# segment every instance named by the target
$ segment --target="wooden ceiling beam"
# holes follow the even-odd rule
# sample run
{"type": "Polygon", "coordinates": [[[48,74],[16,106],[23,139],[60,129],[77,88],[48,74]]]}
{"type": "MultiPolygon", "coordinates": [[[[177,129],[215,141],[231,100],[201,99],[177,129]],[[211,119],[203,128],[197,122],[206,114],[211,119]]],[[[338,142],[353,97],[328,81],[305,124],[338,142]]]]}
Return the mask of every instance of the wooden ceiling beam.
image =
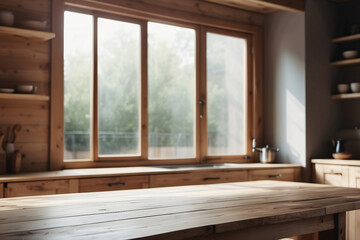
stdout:
{"type": "Polygon", "coordinates": [[[207,1],[217,3],[222,5],[226,5],[238,8],[240,8],[257,12],[266,13],[268,13],[280,10],[288,11],[298,13],[304,12],[305,8],[305,0],[204,0],[207,1]]]}

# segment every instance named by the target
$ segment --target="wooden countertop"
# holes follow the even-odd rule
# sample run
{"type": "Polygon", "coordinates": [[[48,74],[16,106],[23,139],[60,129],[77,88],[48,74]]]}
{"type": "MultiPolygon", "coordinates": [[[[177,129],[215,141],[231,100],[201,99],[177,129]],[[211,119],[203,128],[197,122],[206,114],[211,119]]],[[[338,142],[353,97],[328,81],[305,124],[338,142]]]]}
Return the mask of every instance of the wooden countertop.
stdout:
{"type": "Polygon", "coordinates": [[[210,233],[219,238],[206,238],[207,239],[275,239],[300,234],[331,229],[339,222],[346,224],[344,212],[360,208],[360,189],[344,188],[318,184],[271,181],[253,181],[232,183],[131,190],[105,192],[39,196],[0,199],[0,239],[133,239],[141,238],[152,239],[186,239],[193,237],[204,240],[210,233]]]}
{"type": "Polygon", "coordinates": [[[312,159],[311,161],[312,163],[321,164],[341,165],[352,166],[360,166],[360,160],[346,160],[328,159],[312,159]]]}
{"type": "Polygon", "coordinates": [[[130,167],[104,168],[69,169],[57,171],[53,171],[29,173],[18,174],[0,175],[0,182],[13,182],[30,181],[53,180],[64,179],[98,177],[108,177],[122,175],[133,175],[158,174],[169,173],[203,171],[207,171],[211,170],[215,171],[234,170],[257,169],[282,168],[297,167],[301,167],[301,165],[291,164],[271,164],[251,163],[249,164],[226,164],[220,167],[211,167],[212,164],[205,164],[206,167],[197,168],[196,165],[178,165],[156,166],[130,167]]]}

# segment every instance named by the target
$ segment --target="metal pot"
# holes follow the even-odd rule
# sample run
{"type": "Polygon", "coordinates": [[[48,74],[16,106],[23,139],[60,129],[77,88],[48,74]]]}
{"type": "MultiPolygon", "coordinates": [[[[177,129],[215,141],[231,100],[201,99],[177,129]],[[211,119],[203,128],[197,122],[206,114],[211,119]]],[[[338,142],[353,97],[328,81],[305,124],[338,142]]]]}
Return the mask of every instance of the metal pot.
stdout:
{"type": "Polygon", "coordinates": [[[267,145],[265,147],[261,148],[257,148],[256,145],[256,141],[254,138],[252,143],[253,145],[252,151],[254,152],[256,151],[260,152],[260,162],[263,163],[270,163],[275,162],[276,152],[277,152],[281,149],[277,148],[272,148],[267,145]]]}

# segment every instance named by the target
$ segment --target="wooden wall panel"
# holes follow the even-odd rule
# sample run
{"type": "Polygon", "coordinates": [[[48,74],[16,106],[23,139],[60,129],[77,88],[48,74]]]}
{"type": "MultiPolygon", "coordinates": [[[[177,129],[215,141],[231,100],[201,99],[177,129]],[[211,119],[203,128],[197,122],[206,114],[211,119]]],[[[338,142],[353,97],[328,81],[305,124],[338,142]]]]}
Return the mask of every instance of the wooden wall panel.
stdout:
{"type": "MultiPolygon", "coordinates": [[[[21,168],[21,172],[25,172],[44,171],[48,170],[49,152],[49,102],[18,100],[3,100],[0,100],[0,131],[5,133],[8,127],[17,124],[22,124],[22,129],[18,135],[15,144],[15,149],[20,151],[23,155],[21,168]]],[[[34,85],[38,87],[38,94],[49,95],[50,77],[50,42],[33,42],[16,37],[2,37],[0,43],[0,88],[13,88],[17,85],[26,84],[34,85]]],[[[50,14],[51,0],[0,0],[0,9],[11,10],[15,16],[15,27],[21,27],[21,21],[26,20],[37,20],[50,22],[50,14]]],[[[46,30],[50,29],[49,23],[46,30]]]]}

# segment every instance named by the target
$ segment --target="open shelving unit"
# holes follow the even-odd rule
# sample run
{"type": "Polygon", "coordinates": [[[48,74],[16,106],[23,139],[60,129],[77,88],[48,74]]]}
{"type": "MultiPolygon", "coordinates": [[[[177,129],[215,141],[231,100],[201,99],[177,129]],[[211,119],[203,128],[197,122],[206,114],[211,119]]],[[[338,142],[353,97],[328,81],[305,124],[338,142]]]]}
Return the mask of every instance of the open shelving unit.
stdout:
{"type": "Polygon", "coordinates": [[[29,94],[25,94],[9,93],[0,93],[0,99],[5,100],[20,100],[37,101],[49,101],[50,99],[50,97],[45,95],[29,94]]]}
{"type": "Polygon", "coordinates": [[[347,42],[356,41],[360,40],[360,33],[358,34],[350,35],[336,38],[332,39],[332,43],[338,43],[347,42]]]}
{"type": "Polygon", "coordinates": [[[55,38],[55,34],[51,32],[48,32],[33,30],[19,28],[11,27],[0,26],[0,36],[10,36],[20,38],[25,40],[34,41],[47,41],[52,39],[55,38]]]}
{"type": "Polygon", "coordinates": [[[360,93],[346,93],[342,94],[338,94],[332,95],[332,99],[338,100],[343,99],[360,99],[360,93]]]}
{"type": "Polygon", "coordinates": [[[337,61],[331,63],[332,66],[342,66],[351,65],[360,64],[360,58],[356,58],[354,59],[349,59],[337,61]]]}
{"type": "MultiPolygon", "coordinates": [[[[360,41],[360,32],[359,34],[356,34],[340,37],[335,38],[330,42],[335,43],[344,43],[349,42],[360,41]]],[[[331,65],[334,66],[344,66],[351,65],[360,64],[360,58],[355,58],[353,59],[348,59],[331,62],[331,65]]]]}
{"type": "MultiPolygon", "coordinates": [[[[0,26],[0,36],[7,37],[13,37],[21,39],[26,41],[37,42],[43,42],[48,41],[54,38],[55,38],[55,34],[51,32],[40,31],[27,29],[18,28],[12,27],[0,26]]],[[[14,100],[37,101],[49,101],[50,97],[45,95],[33,94],[29,94],[7,93],[0,93],[0,100],[14,100]]]]}

